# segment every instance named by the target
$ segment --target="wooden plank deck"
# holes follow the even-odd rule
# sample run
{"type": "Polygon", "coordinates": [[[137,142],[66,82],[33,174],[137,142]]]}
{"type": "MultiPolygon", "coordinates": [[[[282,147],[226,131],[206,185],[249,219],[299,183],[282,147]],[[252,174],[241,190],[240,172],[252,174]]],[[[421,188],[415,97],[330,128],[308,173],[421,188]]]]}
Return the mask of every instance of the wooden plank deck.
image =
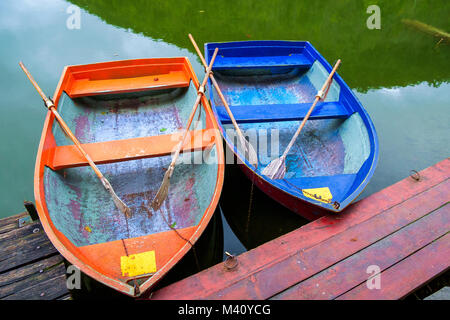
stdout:
{"type": "Polygon", "coordinates": [[[64,261],[47,237],[39,222],[32,222],[27,213],[22,213],[17,215],[0,220],[0,300],[35,300],[70,299],[70,295],[66,285],[66,269],[64,265],[64,261]],[[23,218],[27,219],[27,223],[23,226],[19,226],[19,220],[23,218]]]}
{"type": "Polygon", "coordinates": [[[150,299],[401,299],[439,275],[449,270],[450,262],[450,160],[446,159],[420,173],[420,181],[409,177],[354,204],[342,214],[323,217],[298,229],[247,252],[237,257],[238,266],[230,271],[222,263],[150,294],[150,299]],[[369,289],[367,285],[368,279],[375,274],[368,273],[368,266],[375,266],[379,268],[380,289],[369,289]]]}

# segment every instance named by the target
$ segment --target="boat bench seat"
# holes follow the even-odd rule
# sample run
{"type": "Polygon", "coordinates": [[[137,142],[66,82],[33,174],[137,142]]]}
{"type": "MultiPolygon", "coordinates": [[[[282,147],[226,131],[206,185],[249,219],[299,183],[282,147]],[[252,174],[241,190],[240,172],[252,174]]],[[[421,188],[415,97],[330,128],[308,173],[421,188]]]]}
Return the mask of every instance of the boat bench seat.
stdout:
{"type": "MultiPolygon", "coordinates": [[[[279,121],[291,121],[302,120],[306,115],[312,104],[313,103],[301,103],[297,104],[283,104],[261,105],[250,105],[230,106],[230,110],[238,123],[270,122],[279,121]]],[[[341,103],[337,102],[319,102],[308,119],[312,119],[347,118],[353,113],[341,103]]],[[[223,124],[228,124],[232,122],[224,106],[218,106],[216,107],[219,118],[223,124]]]]}
{"type": "Polygon", "coordinates": [[[172,88],[188,87],[190,83],[190,78],[182,71],[171,71],[164,74],[159,74],[147,76],[125,77],[121,77],[110,79],[96,79],[86,78],[74,79],[70,87],[66,90],[68,95],[72,98],[87,96],[106,94],[112,94],[153,90],[169,89],[172,88]]]}
{"type": "Polygon", "coordinates": [[[310,68],[312,65],[312,61],[305,56],[301,54],[297,54],[278,56],[268,56],[246,57],[239,57],[227,56],[225,57],[221,56],[219,52],[214,63],[213,70],[235,69],[246,68],[263,68],[265,69],[273,67],[295,67],[310,68]]]}
{"type": "MultiPolygon", "coordinates": [[[[146,137],[83,144],[82,147],[96,164],[101,164],[133,160],[145,158],[168,156],[172,153],[182,137],[182,133],[170,134],[146,137]]],[[[74,167],[86,166],[89,164],[79,151],[75,145],[68,145],[66,146],[58,146],[54,148],[53,156],[50,156],[47,164],[51,169],[57,170],[74,167]]],[[[209,134],[207,129],[201,130],[190,131],[182,148],[181,152],[190,152],[204,150],[214,145],[214,137],[209,134]]]]}

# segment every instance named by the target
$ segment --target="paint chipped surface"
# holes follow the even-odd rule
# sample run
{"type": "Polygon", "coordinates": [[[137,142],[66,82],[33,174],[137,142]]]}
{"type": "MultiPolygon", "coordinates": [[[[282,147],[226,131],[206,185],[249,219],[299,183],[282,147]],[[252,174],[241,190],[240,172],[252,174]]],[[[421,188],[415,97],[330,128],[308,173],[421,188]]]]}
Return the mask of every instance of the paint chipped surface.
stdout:
{"type": "MultiPolygon", "coordinates": [[[[287,178],[292,178],[335,175],[343,173],[345,161],[345,149],[341,139],[338,133],[338,129],[344,120],[338,119],[328,119],[326,120],[318,120],[307,122],[302,133],[295,142],[286,159],[287,178]]],[[[245,134],[251,132],[258,133],[259,137],[256,149],[258,153],[259,167],[264,168],[273,159],[280,156],[285,149],[300,124],[300,121],[284,121],[286,122],[264,123],[240,124],[241,129],[245,134]],[[273,141],[278,141],[278,144],[271,145],[273,141]]],[[[226,130],[233,130],[233,125],[224,125],[226,130]]],[[[253,143],[254,148],[257,143],[253,143]]]]}
{"type": "MultiPolygon", "coordinates": [[[[150,204],[160,185],[167,167],[171,160],[170,156],[129,161],[99,165],[99,169],[110,182],[118,196],[130,207],[133,215],[128,219],[116,208],[109,195],[90,167],[81,167],[55,171],[45,167],[44,176],[45,196],[50,217],[58,230],[77,246],[82,246],[141,236],[171,230],[161,215],[164,215],[170,224],[176,223],[176,228],[185,228],[198,224],[209,205],[214,192],[217,176],[217,161],[211,161],[216,164],[196,164],[194,159],[202,156],[203,151],[184,153],[178,162],[171,180],[168,197],[160,211],[154,212],[150,204]],[[181,159],[192,159],[180,164],[181,159]]],[[[71,100],[65,93],[60,103],[59,112],[82,143],[88,143],[174,133],[181,129],[186,122],[196,97],[196,91],[192,84],[188,90],[178,89],[163,92],[158,95],[153,91],[147,96],[130,97],[126,95],[114,96],[114,100],[109,100],[105,97],[88,97],[71,100]],[[160,128],[167,128],[162,134],[160,128]]],[[[58,145],[72,144],[63,135],[58,125],[54,125],[53,130],[58,145]]],[[[205,112],[202,112],[200,128],[205,128],[205,112]]],[[[209,157],[216,158],[216,152],[214,147],[209,157]]]]}
{"type": "MultiPolygon", "coordinates": [[[[340,201],[345,198],[354,183],[356,175],[370,154],[370,142],[368,136],[367,129],[358,114],[354,114],[346,119],[335,118],[329,119],[312,119],[306,122],[305,126],[286,157],[286,173],[285,177],[290,183],[279,181],[272,182],[281,188],[301,196],[300,188],[310,188],[329,187],[333,194],[335,200],[340,201]],[[292,184],[299,189],[294,190],[292,184]]],[[[234,106],[268,105],[287,106],[300,103],[313,103],[316,95],[329,75],[321,63],[317,61],[307,70],[299,68],[257,69],[238,69],[220,70],[215,72],[216,78],[229,105],[234,106]]],[[[285,121],[263,122],[256,121],[252,123],[239,123],[240,128],[258,153],[258,170],[265,168],[272,160],[281,156],[300,125],[302,121],[285,121]]],[[[226,131],[226,139],[233,145],[239,145],[233,124],[221,124],[226,131]]],[[[341,89],[334,79],[325,101],[339,101],[341,89]]],[[[215,105],[219,106],[223,105],[215,89],[212,96],[215,105]]]]}
{"type": "MultiPolygon", "coordinates": [[[[284,75],[275,74],[267,75],[229,76],[231,75],[224,76],[217,72],[215,73],[217,81],[229,105],[233,106],[246,105],[281,104],[287,104],[308,102],[313,100],[317,90],[301,70],[294,70],[289,73],[284,75]]],[[[215,91],[214,99],[215,105],[223,105],[215,91]]]]}

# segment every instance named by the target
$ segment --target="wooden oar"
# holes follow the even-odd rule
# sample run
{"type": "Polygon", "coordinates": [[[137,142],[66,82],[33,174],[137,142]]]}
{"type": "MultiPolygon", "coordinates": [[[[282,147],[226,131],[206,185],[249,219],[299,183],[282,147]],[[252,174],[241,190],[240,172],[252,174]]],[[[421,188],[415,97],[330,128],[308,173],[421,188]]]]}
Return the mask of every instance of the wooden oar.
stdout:
{"type": "Polygon", "coordinates": [[[57,111],[53,101],[48,98],[41,89],[25,66],[20,62],[19,64],[27,76],[30,81],[44,101],[45,105],[49,111],[53,113],[58,122],[65,133],[72,141],[78,149],[82,155],[83,155],[98,177],[107,191],[109,192],[116,207],[128,217],[131,217],[131,210],[117,195],[109,182],[103,175],[87,153],[85,152],[77,138],[76,138],[60,115],[57,111]]]}
{"type": "Polygon", "coordinates": [[[203,81],[198,89],[197,98],[193,107],[190,115],[183,135],[177,147],[171,162],[165,174],[161,185],[158,191],[151,204],[152,207],[155,211],[159,209],[167,197],[168,195],[168,189],[170,185],[170,179],[173,173],[176,161],[180,153],[182,147],[187,136],[198,106],[201,100],[202,95],[204,95],[205,86],[210,73],[218,51],[218,48],[216,48],[210,64],[207,69],[203,81]]]}
{"type": "MultiPolygon", "coordinates": [[[[209,77],[221,100],[232,122],[240,140],[241,144],[246,152],[248,153],[248,162],[257,168],[258,166],[258,161],[257,154],[254,149],[252,145],[245,139],[236,121],[226,100],[221,91],[219,86],[212,73],[210,73],[209,77]]],[[[193,37],[190,33],[189,37],[203,65],[206,71],[207,64],[193,37]]]]}
{"type": "Polygon", "coordinates": [[[265,175],[271,179],[283,179],[285,175],[286,171],[285,160],[288,153],[291,148],[302,130],[308,119],[315,107],[317,103],[320,99],[325,99],[327,93],[332,80],[333,76],[342,61],[339,59],[332,70],[321,89],[317,94],[313,104],[304,118],[296,132],[285,150],[281,157],[278,158],[271,161],[267,167],[262,170],[262,174],[265,175]]]}

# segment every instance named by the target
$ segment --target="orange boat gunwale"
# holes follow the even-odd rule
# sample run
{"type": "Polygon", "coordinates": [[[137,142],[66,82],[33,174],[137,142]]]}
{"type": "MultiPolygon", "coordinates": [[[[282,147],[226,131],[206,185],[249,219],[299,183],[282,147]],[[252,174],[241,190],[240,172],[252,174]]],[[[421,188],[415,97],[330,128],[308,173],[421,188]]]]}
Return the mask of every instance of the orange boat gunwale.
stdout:
{"type": "MultiPolygon", "coordinates": [[[[104,274],[86,262],[86,257],[80,248],[76,246],[61,232],[56,228],[51,219],[46,204],[43,176],[45,167],[49,162],[50,150],[56,146],[52,131],[54,116],[49,111],[46,116],[37,154],[34,177],[34,190],[36,206],[42,226],[54,246],[69,262],[78,267],[84,273],[98,281],[125,294],[132,296],[137,296],[150,288],[187,253],[192,246],[186,241],[179,251],[151,277],[139,286],[139,292],[135,292],[135,288],[127,283],[104,274]]],[[[194,86],[198,89],[199,82],[188,59],[184,57],[178,58],[160,58],[127,60],[65,67],[52,99],[57,107],[62,94],[65,89],[72,87],[74,79],[72,78],[73,72],[79,72],[88,77],[90,71],[103,69],[107,78],[108,70],[118,69],[122,66],[138,66],[144,63],[152,63],[170,67],[174,64],[180,65],[187,76],[188,82],[193,81],[194,86]]],[[[208,224],[217,206],[223,184],[224,170],[224,156],[221,137],[217,125],[213,119],[212,111],[204,94],[201,99],[202,106],[206,114],[206,127],[214,129],[214,142],[216,149],[218,162],[217,167],[217,177],[214,192],[210,203],[198,224],[191,228],[192,233],[188,235],[190,242],[194,244],[198,239],[208,224]]],[[[126,92],[143,91],[149,89],[141,87],[135,90],[125,83],[123,88],[118,87],[116,82],[115,92],[126,92]]],[[[180,87],[178,73],[174,85],[166,81],[167,88],[180,87]]],[[[113,93],[112,90],[106,93],[113,93]]],[[[122,71],[126,72],[126,67],[122,71]]],[[[97,92],[101,94],[106,92],[97,92]]]]}

